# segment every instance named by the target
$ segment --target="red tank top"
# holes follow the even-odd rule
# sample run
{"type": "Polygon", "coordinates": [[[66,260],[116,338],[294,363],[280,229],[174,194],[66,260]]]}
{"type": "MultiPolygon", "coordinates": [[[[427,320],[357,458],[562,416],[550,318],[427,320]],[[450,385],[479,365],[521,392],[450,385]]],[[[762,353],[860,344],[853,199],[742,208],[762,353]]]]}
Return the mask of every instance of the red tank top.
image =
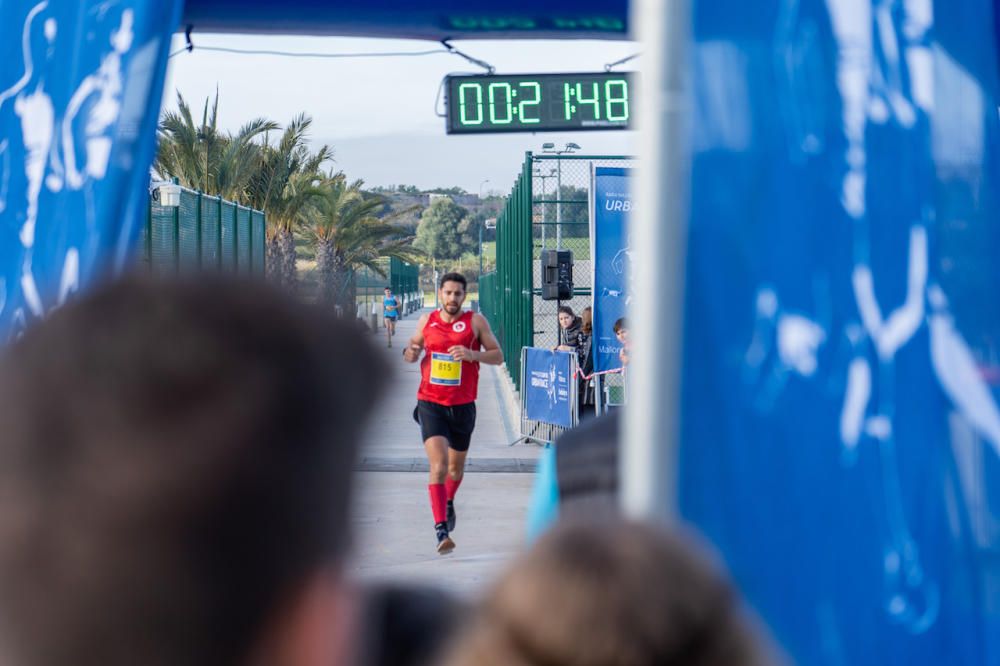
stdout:
{"type": "Polygon", "coordinates": [[[478,352],[482,347],[473,329],[471,311],[464,312],[460,317],[449,323],[441,320],[440,311],[431,312],[423,331],[425,353],[421,363],[421,381],[417,396],[419,400],[425,400],[448,406],[459,405],[474,402],[477,397],[480,362],[455,361],[448,352],[449,347],[460,345],[478,352]]]}

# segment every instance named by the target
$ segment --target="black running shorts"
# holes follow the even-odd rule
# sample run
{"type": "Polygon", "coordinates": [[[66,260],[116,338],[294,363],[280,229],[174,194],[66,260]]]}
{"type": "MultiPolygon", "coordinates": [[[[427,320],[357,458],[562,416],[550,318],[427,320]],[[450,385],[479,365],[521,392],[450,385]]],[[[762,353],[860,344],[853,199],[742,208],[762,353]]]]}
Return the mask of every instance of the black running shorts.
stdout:
{"type": "Polygon", "coordinates": [[[471,442],[471,436],[475,426],[476,416],[476,407],[474,402],[460,405],[448,406],[429,401],[419,400],[413,412],[413,419],[420,425],[423,441],[435,436],[441,436],[446,438],[451,449],[463,452],[468,450],[471,442]]]}

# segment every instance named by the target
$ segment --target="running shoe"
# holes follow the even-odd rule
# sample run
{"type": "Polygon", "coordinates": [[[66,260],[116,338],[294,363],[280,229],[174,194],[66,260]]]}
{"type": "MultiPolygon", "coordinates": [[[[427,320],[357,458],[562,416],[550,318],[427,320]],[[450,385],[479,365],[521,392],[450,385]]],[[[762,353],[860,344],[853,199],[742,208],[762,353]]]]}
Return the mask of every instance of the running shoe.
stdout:
{"type": "Polygon", "coordinates": [[[437,552],[442,555],[450,553],[455,547],[455,543],[450,537],[446,523],[437,523],[435,527],[437,542],[437,552]]]}
{"type": "Polygon", "coordinates": [[[446,514],[447,528],[449,532],[453,532],[455,530],[457,519],[453,500],[447,500],[447,512],[446,514]]]}

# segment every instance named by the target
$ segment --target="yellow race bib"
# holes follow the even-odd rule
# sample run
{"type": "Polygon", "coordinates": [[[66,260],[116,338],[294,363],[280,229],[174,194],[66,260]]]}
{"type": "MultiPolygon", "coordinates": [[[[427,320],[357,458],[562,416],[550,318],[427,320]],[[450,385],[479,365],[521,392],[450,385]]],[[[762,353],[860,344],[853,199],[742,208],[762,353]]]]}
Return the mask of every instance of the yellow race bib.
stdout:
{"type": "Polygon", "coordinates": [[[448,386],[456,386],[461,384],[462,362],[454,359],[449,353],[431,352],[430,381],[431,384],[448,386]]]}

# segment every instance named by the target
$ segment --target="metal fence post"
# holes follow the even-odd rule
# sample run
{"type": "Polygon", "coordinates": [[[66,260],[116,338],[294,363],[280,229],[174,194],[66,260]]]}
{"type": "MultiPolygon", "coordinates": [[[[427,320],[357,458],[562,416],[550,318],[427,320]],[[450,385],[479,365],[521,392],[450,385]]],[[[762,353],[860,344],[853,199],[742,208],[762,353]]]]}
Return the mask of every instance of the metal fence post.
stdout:
{"type": "Polygon", "coordinates": [[[202,252],[203,254],[202,241],[202,201],[203,193],[198,190],[196,200],[196,249],[197,259],[196,264],[199,270],[201,270],[203,261],[202,252]]]}
{"type": "Polygon", "coordinates": [[[248,274],[253,275],[254,271],[254,221],[253,210],[251,207],[248,216],[248,274]]]}
{"type": "Polygon", "coordinates": [[[223,236],[222,232],[223,220],[222,218],[223,208],[222,200],[220,196],[216,201],[217,205],[217,249],[216,258],[217,268],[221,271],[223,264],[222,258],[223,252],[223,247],[222,240],[223,236]]]}
{"type": "Polygon", "coordinates": [[[234,274],[239,274],[239,208],[239,204],[234,202],[233,211],[233,269],[234,274]]]}
{"type": "Polygon", "coordinates": [[[146,230],[145,247],[146,257],[149,267],[150,273],[154,273],[153,263],[152,240],[152,197],[147,202],[146,230]]]}
{"type": "Polygon", "coordinates": [[[173,252],[174,268],[175,274],[180,274],[180,217],[179,215],[180,207],[178,206],[172,208],[173,222],[173,252]]]}

